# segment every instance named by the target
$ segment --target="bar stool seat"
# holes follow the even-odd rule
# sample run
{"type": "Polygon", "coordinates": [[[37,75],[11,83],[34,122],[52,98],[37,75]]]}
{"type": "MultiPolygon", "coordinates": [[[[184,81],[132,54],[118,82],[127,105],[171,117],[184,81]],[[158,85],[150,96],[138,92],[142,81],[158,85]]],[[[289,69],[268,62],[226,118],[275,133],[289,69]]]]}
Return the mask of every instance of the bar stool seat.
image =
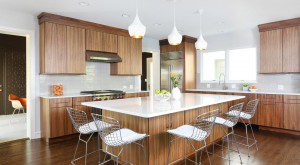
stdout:
{"type": "MultiPolygon", "coordinates": [[[[79,133],[84,134],[88,134],[92,133],[97,132],[97,128],[94,121],[87,123],[83,125],[79,126],[78,131],[79,133]]],[[[104,126],[103,130],[104,129],[107,128],[111,126],[111,124],[105,123],[101,121],[98,121],[100,122],[96,122],[104,126]]]]}
{"type": "Polygon", "coordinates": [[[232,121],[228,120],[225,119],[220,117],[216,117],[215,123],[217,124],[224,125],[228,127],[233,127],[235,125],[232,121]]]}
{"type": "Polygon", "coordinates": [[[148,136],[145,134],[143,134],[137,133],[131,130],[126,128],[122,128],[122,129],[115,131],[111,133],[104,137],[104,138],[107,143],[107,145],[115,147],[124,145],[129,144],[133,142],[138,141],[148,136]],[[112,138],[115,138],[114,141],[111,141],[112,138]]]}
{"type": "MultiPolygon", "coordinates": [[[[240,118],[247,119],[251,119],[252,117],[252,115],[244,112],[241,112],[240,114],[240,118]]],[[[227,114],[232,116],[237,115],[237,111],[235,110],[233,110],[227,113],[227,114]]]]}
{"type": "Polygon", "coordinates": [[[184,138],[189,138],[197,141],[201,141],[205,139],[207,135],[207,132],[197,128],[197,127],[189,125],[182,125],[182,126],[175,128],[177,129],[167,130],[168,133],[184,138]],[[197,135],[202,135],[200,136],[195,136],[197,135]],[[199,133],[196,133],[197,132],[199,133]]]}

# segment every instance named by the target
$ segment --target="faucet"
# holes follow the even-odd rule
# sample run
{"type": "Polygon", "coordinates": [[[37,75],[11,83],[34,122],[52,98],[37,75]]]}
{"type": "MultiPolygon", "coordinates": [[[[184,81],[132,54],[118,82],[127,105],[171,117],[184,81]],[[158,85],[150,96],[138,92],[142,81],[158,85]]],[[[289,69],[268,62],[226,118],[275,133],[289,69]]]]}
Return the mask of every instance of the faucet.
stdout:
{"type": "Polygon", "coordinates": [[[223,75],[223,82],[222,85],[223,83],[222,88],[224,90],[228,89],[227,88],[225,84],[225,74],[224,73],[220,73],[219,78],[219,85],[221,85],[221,78],[223,75]]]}

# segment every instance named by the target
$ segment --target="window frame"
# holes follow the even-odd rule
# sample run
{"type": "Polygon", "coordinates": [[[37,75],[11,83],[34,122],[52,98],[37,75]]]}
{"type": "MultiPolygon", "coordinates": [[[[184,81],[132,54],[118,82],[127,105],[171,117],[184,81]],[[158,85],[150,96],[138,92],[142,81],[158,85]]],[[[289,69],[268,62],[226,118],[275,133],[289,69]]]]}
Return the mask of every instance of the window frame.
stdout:
{"type": "Polygon", "coordinates": [[[248,47],[243,47],[231,49],[223,50],[213,50],[202,52],[200,54],[200,66],[201,64],[200,71],[200,83],[210,83],[214,84],[215,83],[219,83],[218,80],[203,80],[203,70],[204,72],[203,63],[203,53],[208,53],[220,51],[224,51],[225,53],[225,83],[243,83],[246,81],[242,80],[229,80],[229,51],[233,50],[242,49],[246,49],[255,48],[256,50],[256,67],[255,65],[256,71],[256,79],[254,80],[248,80],[245,82],[250,83],[257,83],[258,59],[258,48],[255,46],[252,46],[248,47]]]}

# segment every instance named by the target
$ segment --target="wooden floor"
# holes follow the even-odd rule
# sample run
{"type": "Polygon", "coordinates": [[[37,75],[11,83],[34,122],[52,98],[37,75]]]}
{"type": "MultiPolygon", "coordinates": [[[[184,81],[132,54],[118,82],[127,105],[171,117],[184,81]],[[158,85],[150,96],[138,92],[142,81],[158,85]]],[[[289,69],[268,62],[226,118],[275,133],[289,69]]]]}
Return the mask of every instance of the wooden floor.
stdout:
{"type": "MultiPolygon", "coordinates": [[[[54,143],[48,146],[40,140],[25,140],[8,143],[0,144],[0,165],[17,165],[21,164],[36,165],[50,165],[70,164],[74,152],[77,139],[72,139],[67,141],[54,143]]],[[[276,133],[272,133],[264,131],[254,131],[259,142],[259,150],[257,153],[253,147],[252,155],[249,160],[247,155],[243,154],[242,157],[243,164],[260,165],[293,165],[300,164],[300,138],[298,137],[276,133]]],[[[216,156],[211,156],[212,164],[220,165],[218,164],[229,164],[227,160],[224,160],[216,156]]],[[[88,164],[97,164],[97,153],[88,157],[88,164]]],[[[233,159],[230,164],[240,164],[239,157],[235,152],[230,155],[233,159]]],[[[203,164],[209,164],[207,158],[203,155],[202,160],[203,164]]],[[[91,150],[95,149],[95,141],[90,143],[90,148],[91,150]]],[[[244,133],[242,128],[236,128],[238,134],[244,133]]],[[[244,154],[248,151],[244,148],[239,147],[244,154]]],[[[78,152],[83,153],[83,144],[78,152]]],[[[216,148],[216,153],[221,153],[221,149],[216,148]]],[[[82,160],[76,163],[78,164],[82,164],[82,160]]],[[[184,164],[182,162],[178,164],[184,164]]],[[[186,164],[192,164],[191,162],[186,164]]]]}

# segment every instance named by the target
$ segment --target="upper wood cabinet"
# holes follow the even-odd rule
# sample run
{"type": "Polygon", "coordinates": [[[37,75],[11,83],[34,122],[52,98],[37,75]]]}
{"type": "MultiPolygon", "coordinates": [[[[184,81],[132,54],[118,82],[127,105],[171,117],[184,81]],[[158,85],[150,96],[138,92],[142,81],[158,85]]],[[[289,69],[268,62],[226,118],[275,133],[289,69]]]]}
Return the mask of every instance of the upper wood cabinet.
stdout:
{"type": "Polygon", "coordinates": [[[262,32],[260,34],[260,72],[263,73],[278,73],[282,72],[282,31],[280,28],[279,30],[275,30],[262,32]]]}
{"type": "Polygon", "coordinates": [[[114,34],[103,33],[103,32],[91,30],[87,30],[86,33],[86,50],[99,51],[115,53],[119,52],[118,51],[118,36],[114,34]]]}
{"type": "Polygon", "coordinates": [[[141,75],[142,73],[142,44],[141,39],[133,39],[129,37],[122,36],[118,36],[118,55],[122,58],[122,62],[116,63],[111,64],[111,74],[114,75],[141,75]]]}
{"type": "Polygon", "coordinates": [[[288,73],[295,72],[300,72],[300,26],[296,26],[298,27],[291,27],[284,29],[283,30],[283,72],[290,72],[288,73]]]}
{"type": "Polygon", "coordinates": [[[80,28],[72,27],[53,23],[45,22],[40,25],[40,64],[41,74],[85,74],[85,30],[80,28]]]}
{"type": "Polygon", "coordinates": [[[260,73],[300,73],[300,18],[296,18],[294,19],[288,20],[259,25],[260,37],[260,73]]]}

